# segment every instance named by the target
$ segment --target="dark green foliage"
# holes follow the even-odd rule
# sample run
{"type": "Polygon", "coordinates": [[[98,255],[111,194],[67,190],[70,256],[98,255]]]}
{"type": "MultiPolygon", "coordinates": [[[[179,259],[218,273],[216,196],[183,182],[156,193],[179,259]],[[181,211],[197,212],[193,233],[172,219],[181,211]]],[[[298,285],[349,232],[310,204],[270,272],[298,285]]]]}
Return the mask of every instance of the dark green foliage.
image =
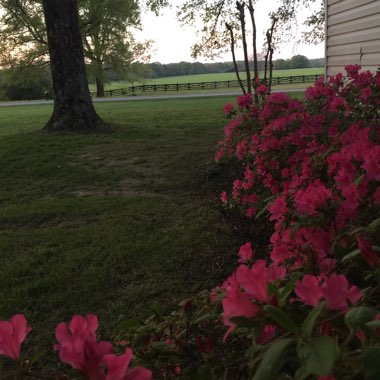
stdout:
{"type": "Polygon", "coordinates": [[[16,66],[1,73],[0,90],[1,98],[12,100],[27,100],[47,98],[52,98],[52,87],[50,75],[48,69],[37,66],[16,66]]]}

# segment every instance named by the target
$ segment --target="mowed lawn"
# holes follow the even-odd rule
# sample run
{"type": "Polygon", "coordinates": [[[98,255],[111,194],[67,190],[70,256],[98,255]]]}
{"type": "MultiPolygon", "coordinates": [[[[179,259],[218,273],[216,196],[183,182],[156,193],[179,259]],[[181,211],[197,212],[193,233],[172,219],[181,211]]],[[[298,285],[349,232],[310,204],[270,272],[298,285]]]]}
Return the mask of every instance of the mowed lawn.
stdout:
{"type": "MultiPolygon", "coordinates": [[[[210,82],[219,81],[236,80],[236,74],[232,72],[233,73],[223,73],[205,74],[191,75],[168,77],[152,79],[147,79],[144,83],[147,84],[162,84],[189,83],[210,82]]],[[[302,69],[278,70],[273,70],[273,77],[281,77],[305,75],[309,75],[324,74],[324,68],[304,68],[302,69]]],[[[112,82],[105,85],[105,90],[112,90],[129,87],[133,84],[129,82],[119,81],[121,82],[112,82]]],[[[90,85],[90,91],[96,91],[95,85],[90,85]]],[[[242,79],[246,77],[245,73],[240,73],[242,79]]],[[[133,85],[142,85],[143,83],[137,82],[133,85]]]]}
{"type": "Polygon", "coordinates": [[[100,316],[102,337],[109,338],[120,316],[143,317],[150,315],[150,307],[158,300],[168,311],[180,300],[193,294],[197,290],[215,285],[230,272],[229,266],[240,243],[224,220],[215,195],[203,190],[203,183],[208,178],[217,141],[221,138],[224,121],[222,107],[230,98],[204,98],[200,99],[146,101],[96,104],[99,114],[114,127],[112,132],[99,134],[49,134],[40,130],[51,114],[51,105],[0,108],[0,268],[0,318],[5,319],[16,313],[25,313],[33,329],[25,349],[33,349],[37,346],[49,349],[53,343],[55,325],[75,314],[95,313],[100,316]]]}

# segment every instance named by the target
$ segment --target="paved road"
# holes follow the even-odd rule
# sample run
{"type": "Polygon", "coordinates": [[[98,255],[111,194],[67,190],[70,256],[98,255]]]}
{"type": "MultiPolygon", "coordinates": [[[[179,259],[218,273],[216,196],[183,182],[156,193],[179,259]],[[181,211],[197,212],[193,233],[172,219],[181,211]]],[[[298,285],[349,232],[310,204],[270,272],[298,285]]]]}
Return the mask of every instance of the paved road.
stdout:
{"type": "MultiPolygon", "coordinates": [[[[241,92],[230,92],[226,93],[221,93],[193,94],[177,95],[155,96],[138,96],[120,97],[98,98],[93,98],[93,102],[119,102],[128,101],[151,100],[176,99],[183,98],[194,98],[209,97],[234,96],[241,95],[241,92]]],[[[53,104],[53,100],[32,100],[30,101],[10,101],[0,102],[0,107],[20,106],[41,105],[46,105],[53,104]]],[[[297,92],[304,91],[304,89],[285,89],[283,90],[275,90],[271,92],[297,92]]]]}

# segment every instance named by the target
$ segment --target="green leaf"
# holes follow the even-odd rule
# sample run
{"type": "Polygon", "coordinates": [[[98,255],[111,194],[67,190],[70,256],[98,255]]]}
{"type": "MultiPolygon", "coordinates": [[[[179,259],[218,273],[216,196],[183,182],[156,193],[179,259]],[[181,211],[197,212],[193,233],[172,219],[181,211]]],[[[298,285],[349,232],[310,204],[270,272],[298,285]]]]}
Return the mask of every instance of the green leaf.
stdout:
{"type": "Polygon", "coordinates": [[[320,314],[324,308],[327,302],[323,301],[321,302],[320,302],[318,306],[314,308],[310,311],[303,324],[302,323],[301,332],[302,336],[307,339],[310,339],[311,336],[316,322],[320,314]]]}
{"type": "Polygon", "coordinates": [[[210,320],[215,317],[214,316],[213,314],[206,314],[202,315],[196,319],[195,318],[194,324],[196,325],[203,321],[208,320],[210,320]]]}
{"type": "Polygon", "coordinates": [[[117,325],[116,331],[127,331],[132,329],[137,328],[141,326],[141,324],[140,320],[136,319],[130,319],[122,321],[117,325]]]}
{"type": "Polygon", "coordinates": [[[280,298],[280,294],[278,289],[273,283],[269,283],[268,288],[268,292],[270,296],[274,296],[278,299],[280,298]]]}
{"type": "Polygon", "coordinates": [[[249,318],[241,316],[236,316],[238,317],[233,317],[229,319],[230,321],[240,327],[244,327],[253,328],[258,326],[259,325],[258,321],[254,318],[249,318]]]}
{"type": "Polygon", "coordinates": [[[253,380],[264,380],[275,379],[283,364],[283,357],[286,352],[287,348],[295,341],[289,338],[287,339],[283,339],[271,344],[269,348],[265,353],[254,375],[253,380]]]}
{"type": "Polygon", "coordinates": [[[295,233],[302,225],[301,223],[295,223],[291,228],[291,237],[292,239],[295,233]]]}
{"type": "Polygon", "coordinates": [[[334,339],[328,336],[323,336],[312,339],[308,344],[301,344],[297,347],[297,351],[299,359],[302,364],[310,374],[317,376],[326,376],[330,374],[332,370],[335,360],[337,356],[337,350],[336,345],[334,339]]]}
{"type": "Polygon", "coordinates": [[[342,258],[342,262],[349,260],[359,255],[360,255],[360,251],[359,249],[355,249],[355,250],[349,253],[342,258]]]}
{"type": "Polygon", "coordinates": [[[289,317],[280,309],[274,306],[270,305],[265,305],[264,308],[265,312],[267,312],[273,320],[277,322],[280,326],[291,332],[296,333],[294,334],[299,335],[299,330],[297,326],[290,317],[289,317]]]}
{"type": "Polygon", "coordinates": [[[293,291],[295,286],[295,284],[300,277],[301,277],[301,273],[294,273],[291,278],[283,288],[281,289],[280,294],[280,302],[284,304],[289,296],[293,291]]]}
{"type": "Polygon", "coordinates": [[[360,176],[359,176],[354,182],[356,186],[359,186],[362,181],[365,177],[365,174],[364,174],[360,176]]]}
{"type": "Polygon", "coordinates": [[[309,378],[310,376],[309,372],[308,372],[304,366],[301,366],[296,372],[294,376],[294,380],[305,380],[309,378]]]}
{"type": "Polygon", "coordinates": [[[375,347],[377,348],[371,348],[364,350],[364,380],[379,380],[380,378],[380,347],[375,347]]]}
{"type": "Polygon", "coordinates": [[[367,323],[372,321],[378,312],[375,309],[363,306],[359,306],[351,309],[347,312],[344,318],[346,324],[350,329],[354,330],[362,328],[367,323]]]}
{"type": "Polygon", "coordinates": [[[28,365],[31,366],[37,362],[43,357],[46,355],[46,351],[45,350],[41,350],[35,353],[34,353],[28,361],[28,365]]]}
{"type": "Polygon", "coordinates": [[[213,369],[210,364],[211,363],[205,363],[196,368],[196,369],[190,376],[191,379],[196,380],[212,380],[215,378],[214,374],[213,369]]]}
{"type": "Polygon", "coordinates": [[[380,320],[376,320],[366,323],[366,327],[367,326],[372,329],[380,329],[380,320]]]}
{"type": "Polygon", "coordinates": [[[367,226],[365,228],[366,232],[370,235],[378,235],[378,234],[380,230],[380,218],[378,218],[373,221],[367,226]]]}
{"type": "Polygon", "coordinates": [[[151,309],[154,313],[159,319],[162,319],[164,315],[163,309],[161,304],[157,302],[155,302],[151,307],[151,309]]]}

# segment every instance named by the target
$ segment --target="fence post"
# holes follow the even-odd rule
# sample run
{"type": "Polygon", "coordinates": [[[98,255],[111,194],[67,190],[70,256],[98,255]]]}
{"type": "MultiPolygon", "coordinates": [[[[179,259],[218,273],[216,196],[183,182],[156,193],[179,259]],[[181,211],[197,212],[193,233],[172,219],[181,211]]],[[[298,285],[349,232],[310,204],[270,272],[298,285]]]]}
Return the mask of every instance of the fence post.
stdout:
{"type": "Polygon", "coordinates": [[[217,82],[215,80],[214,85],[215,90],[217,87],[217,82]]]}
{"type": "Polygon", "coordinates": [[[190,84],[189,82],[188,84],[188,90],[190,90],[191,89],[190,84]]]}
{"type": "Polygon", "coordinates": [[[111,98],[113,93],[111,89],[109,92],[110,94],[110,96],[111,98]]]}
{"type": "Polygon", "coordinates": [[[179,89],[179,84],[177,82],[176,86],[176,90],[178,93],[179,89]]]}

